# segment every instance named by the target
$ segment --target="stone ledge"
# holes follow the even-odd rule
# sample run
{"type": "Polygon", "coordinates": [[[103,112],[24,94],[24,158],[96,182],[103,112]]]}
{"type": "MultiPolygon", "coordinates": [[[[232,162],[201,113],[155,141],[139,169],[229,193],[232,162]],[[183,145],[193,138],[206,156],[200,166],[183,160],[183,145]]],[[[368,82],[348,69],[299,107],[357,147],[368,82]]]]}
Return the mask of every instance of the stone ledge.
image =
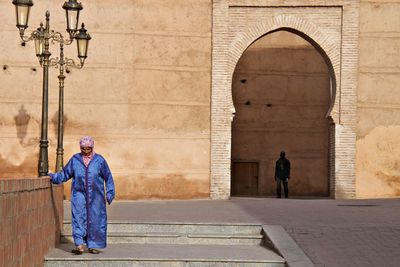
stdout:
{"type": "Polygon", "coordinates": [[[282,226],[278,225],[263,225],[263,230],[266,237],[272,242],[268,245],[272,246],[286,261],[289,267],[311,267],[315,266],[307,256],[296,243],[287,233],[282,226]]]}

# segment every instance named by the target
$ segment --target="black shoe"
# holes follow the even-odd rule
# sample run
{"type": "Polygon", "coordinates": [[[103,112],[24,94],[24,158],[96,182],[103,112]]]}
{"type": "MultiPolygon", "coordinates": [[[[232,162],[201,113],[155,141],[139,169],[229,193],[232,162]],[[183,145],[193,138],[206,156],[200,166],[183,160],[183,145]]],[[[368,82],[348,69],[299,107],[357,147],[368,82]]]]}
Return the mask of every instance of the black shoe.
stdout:
{"type": "Polygon", "coordinates": [[[100,254],[100,251],[96,249],[92,248],[89,248],[88,251],[89,253],[94,254],[100,254]]]}
{"type": "Polygon", "coordinates": [[[76,255],[80,255],[84,252],[83,251],[77,248],[76,248],[72,250],[72,253],[76,255]]]}

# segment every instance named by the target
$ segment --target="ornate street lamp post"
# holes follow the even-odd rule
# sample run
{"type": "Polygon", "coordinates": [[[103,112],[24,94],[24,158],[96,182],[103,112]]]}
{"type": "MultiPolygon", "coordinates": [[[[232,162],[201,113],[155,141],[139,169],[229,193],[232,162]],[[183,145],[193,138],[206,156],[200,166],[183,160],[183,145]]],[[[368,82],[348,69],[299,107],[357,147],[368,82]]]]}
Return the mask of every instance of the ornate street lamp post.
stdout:
{"type": "MultiPolygon", "coordinates": [[[[64,82],[65,78],[64,71],[65,68],[72,67],[80,69],[84,66],[84,62],[87,56],[88,43],[91,38],[89,34],[87,34],[82,22],[82,27],[77,34],[75,29],[73,33],[75,39],[77,40],[78,52],[78,57],[80,60],[80,64],[76,64],[73,60],[64,57],[64,44],[71,44],[68,42],[60,41],[60,59],[51,60],[51,65],[58,66],[59,64],[59,73],[58,77],[59,81],[59,99],[58,122],[58,134],[57,149],[56,166],[55,168],[56,172],[61,171],[63,164],[63,156],[64,152],[63,145],[64,119],[64,82]],[[82,42],[85,44],[83,48],[82,42]],[[85,49],[83,52],[82,49],[85,49]],[[82,35],[81,33],[85,33],[82,35]]],[[[67,31],[71,31],[68,28],[67,31]]],[[[70,39],[72,43],[73,39],[70,39]]]]}
{"type": "Polygon", "coordinates": [[[23,34],[28,26],[30,9],[33,5],[32,0],[13,0],[16,10],[17,27],[19,30],[21,39],[26,42],[34,39],[36,55],[40,64],[43,68],[43,85],[41,135],[38,168],[39,177],[47,175],[49,170],[48,163],[48,141],[47,137],[48,127],[48,80],[49,66],[59,68],[59,73],[58,77],[59,81],[58,142],[57,148],[56,171],[60,171],[63,166],[63,113],[64,79],[65,81],[64,69],[70,67],[81,69],[87,56],[88,47],[88,43],[91,38],[89,34],[87,34],[83,24],[78,34],[79,16],[80,10],[83,9],[82,5],[75,0],[69,0],[64,3],[63,7],[66,11],[67,31],[70,37],[66,40],[61,33],[50,30],[50,12],[47,10],[45,15],[46,21],[45,26],[41,23],[39,28],[31,33],[28,37],[23,34]],[[73,60],[64,57],[64,45],[69,45],[73,42],[73,38],[77,40],[78,56],[80,63],[76,64],[73,60]],[[59,43],[60,54],[59,58],[50,58],[51,54],[49,50],[50,39],[52,43],[59,43]]]}

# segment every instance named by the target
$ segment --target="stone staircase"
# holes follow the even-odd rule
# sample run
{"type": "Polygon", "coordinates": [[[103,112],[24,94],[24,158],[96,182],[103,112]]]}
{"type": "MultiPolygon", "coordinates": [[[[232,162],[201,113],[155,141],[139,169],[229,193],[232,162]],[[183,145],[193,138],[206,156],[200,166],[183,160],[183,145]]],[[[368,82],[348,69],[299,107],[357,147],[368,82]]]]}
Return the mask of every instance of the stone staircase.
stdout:
{"type": "Polygon", "coordinates": [[[234,224],[202,223],[146,223],[115,221],[108,221],[108,246],[101,254],[97,255],[86,253],[82,255],[74,255],[70,252],[73,247],[71,231],[71,222],[64,222],[64,227],[61,238],[61,244],[45,257],[45,267],[78,266],[119,266],[123,267],[128,266],[214,266],[287,266],[285,261],[280,255],[265,246],[271,243],[266,236],[261,225],[233,223],[234,224]]]}

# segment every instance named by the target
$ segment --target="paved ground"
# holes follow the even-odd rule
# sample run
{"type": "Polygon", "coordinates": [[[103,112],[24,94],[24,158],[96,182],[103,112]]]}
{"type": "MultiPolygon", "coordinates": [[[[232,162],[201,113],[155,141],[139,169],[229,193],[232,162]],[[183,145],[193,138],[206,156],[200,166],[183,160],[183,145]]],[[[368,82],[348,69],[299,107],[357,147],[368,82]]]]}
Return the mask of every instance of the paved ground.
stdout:
{"type": "MultiPolygon", "coordinates": [[[[226,201],[199,200],[181,201],[148,201],[114,202],[108,209],[109,220],[126,220],[144,222],[168,221],[175,222],[251,222],[282,225],[303,250],[317,266],[400,266],[400,199],[380,200],[342,200],[320,199],[286,199],[264,198],[234,198],[226,201]]],[[[71,219],[69,203],[65,201],[65,220],[71,219]]]]}

